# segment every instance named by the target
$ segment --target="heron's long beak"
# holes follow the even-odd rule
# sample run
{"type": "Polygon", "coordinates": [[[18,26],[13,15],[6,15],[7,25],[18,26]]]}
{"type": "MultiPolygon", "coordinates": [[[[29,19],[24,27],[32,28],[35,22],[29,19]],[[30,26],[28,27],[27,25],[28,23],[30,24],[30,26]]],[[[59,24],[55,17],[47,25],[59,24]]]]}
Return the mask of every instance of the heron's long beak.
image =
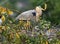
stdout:
{"type": "Polygon", "coordinates": [[[45,4],[45,8],[43,9],[42,7],[42,9],[44,12],[47,8],[47,4],[45,4]]]}

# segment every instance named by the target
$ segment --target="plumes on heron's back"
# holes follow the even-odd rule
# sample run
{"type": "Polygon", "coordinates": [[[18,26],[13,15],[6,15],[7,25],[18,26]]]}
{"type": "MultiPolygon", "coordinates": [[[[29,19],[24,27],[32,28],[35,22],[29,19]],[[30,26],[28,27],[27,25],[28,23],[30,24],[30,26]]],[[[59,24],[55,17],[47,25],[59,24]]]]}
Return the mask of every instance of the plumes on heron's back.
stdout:
{"type": "Polygon", "coordinates": [[[29,18],[32,19],[33,19],[34,15],[32,13],[36,11],[34,10],[29,10],[27,11],[26,11],[22,13],[16,17],[16,20],[20,19],[24,20],[28,20],[29,18]]]}

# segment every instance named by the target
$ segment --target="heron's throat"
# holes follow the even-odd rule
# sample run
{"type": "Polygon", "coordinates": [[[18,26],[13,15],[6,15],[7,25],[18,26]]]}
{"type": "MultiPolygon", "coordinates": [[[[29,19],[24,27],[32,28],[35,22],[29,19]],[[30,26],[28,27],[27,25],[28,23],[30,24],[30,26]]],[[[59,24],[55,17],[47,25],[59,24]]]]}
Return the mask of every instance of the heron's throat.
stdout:
{"type": "Polygon", "coordinates": [[[40,15],[39,13],[36,13],[36,20],[38,23],[40,15]]]}
{"type": "Polygon", "coordinates": [[[40,13],[36,13],[36,17],[39,17],[40,15],[40,13]]]}

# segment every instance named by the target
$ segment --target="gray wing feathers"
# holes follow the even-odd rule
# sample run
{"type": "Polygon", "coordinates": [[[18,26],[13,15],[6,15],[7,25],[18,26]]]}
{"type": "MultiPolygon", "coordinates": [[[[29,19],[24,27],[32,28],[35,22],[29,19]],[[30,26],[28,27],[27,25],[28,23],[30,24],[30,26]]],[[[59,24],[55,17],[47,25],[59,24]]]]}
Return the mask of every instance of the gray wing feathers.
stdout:
{"type": "Polygon", "coordinates": [[[33,17],[32,12],[34,12],[34,10],[31,10],[24,12],[17,16],[16,19],[17,20],[22,18],[24,20],[28,20],[28,18],[32,19],[33,17]]]}

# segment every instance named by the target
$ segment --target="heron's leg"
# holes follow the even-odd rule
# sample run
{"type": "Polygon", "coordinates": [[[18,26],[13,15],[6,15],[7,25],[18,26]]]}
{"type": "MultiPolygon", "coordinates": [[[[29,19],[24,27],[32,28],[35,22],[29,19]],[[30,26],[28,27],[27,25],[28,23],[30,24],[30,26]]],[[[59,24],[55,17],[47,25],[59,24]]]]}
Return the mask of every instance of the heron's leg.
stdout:
{"type": "Polygon", "coordinates": [[[27,25],[26,29],[27,27],[27,32],[28,30],[29,25],[28,27],[28,21],[28,19],[26,23],[27,23],[26,25],[27,25]]]}
{"type": "Polygon", "coordinates": [[[27,25],[26,23],[27,27],[27,30],[30,29],[31,23],[30,25],[30,20],[27,20],[27,25]]]}

